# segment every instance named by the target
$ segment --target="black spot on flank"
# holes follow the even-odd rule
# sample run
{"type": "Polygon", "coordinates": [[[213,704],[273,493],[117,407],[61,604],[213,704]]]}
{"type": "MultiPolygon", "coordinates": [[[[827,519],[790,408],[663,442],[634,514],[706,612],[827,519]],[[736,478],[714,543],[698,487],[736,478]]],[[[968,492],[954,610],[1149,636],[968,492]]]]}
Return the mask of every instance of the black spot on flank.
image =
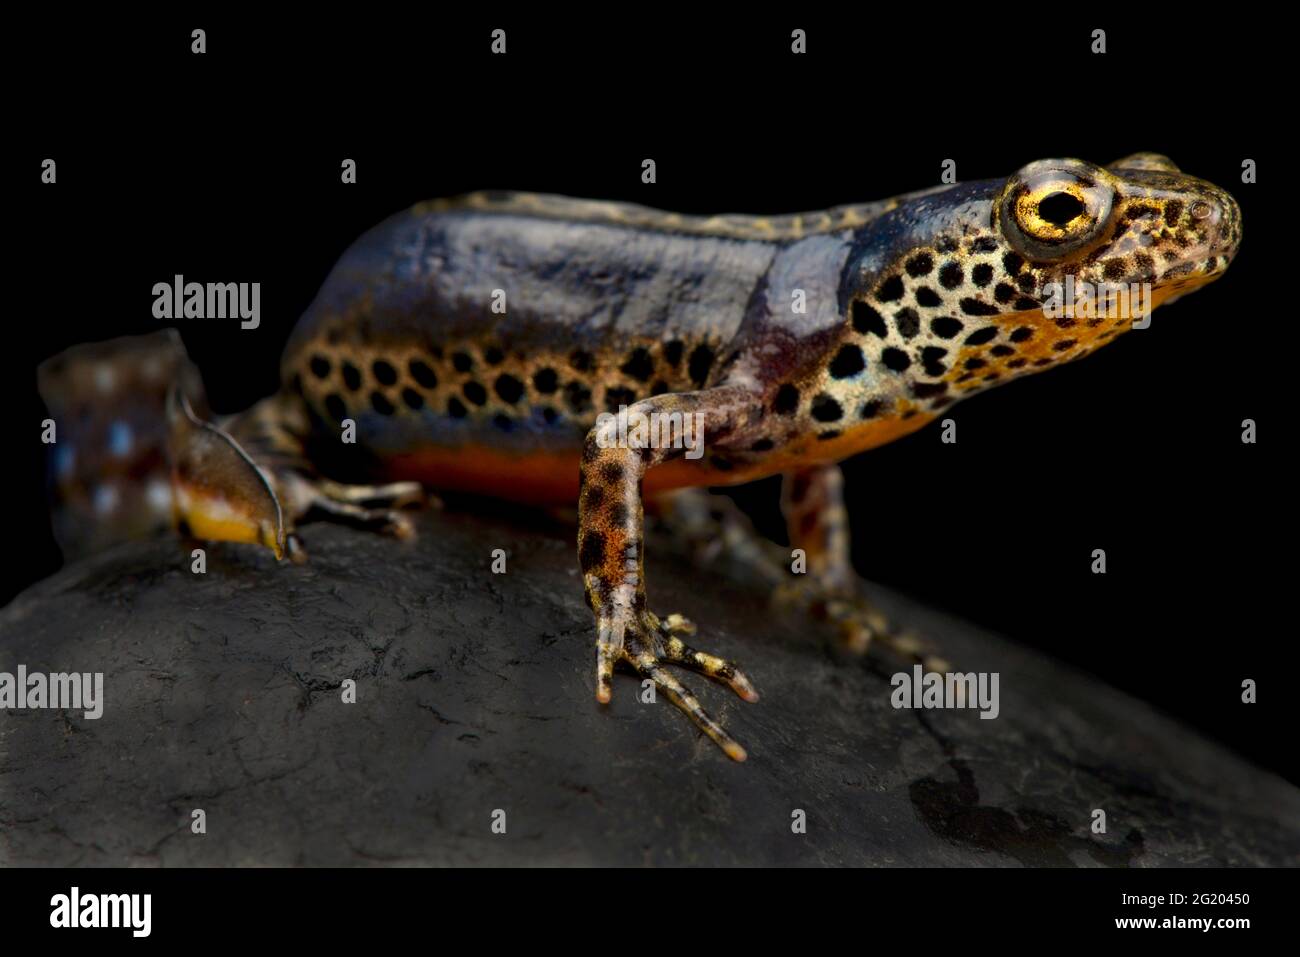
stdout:
{"type": "Polygon", "coordinates": [[[605,404],[608,411],[616,413],[621,406],[629,406],[636,401],[636,393],[629,389],[621,387],[610,387],[605,390],[605,404]]]}
{"type": "Polygon", "coordinates": [[[554,369],[549,368],[545,368],[534,374],[533,379],[534,388],[541,394],[552,394],[558,389],[558,377],[554,369]]]}
{"type": "Polygon", "coordinates": [[[943,394],[948,388],[948,384],[944,382],[937,383],[917,383],[913,385],[912,390],[914,397],[919,398],[928,398],[943,394]]]}
{"type": "MultiPolygon", "coordinates": [[[[733,470],[734,466],[732,462],[718,456],[711,456],[709,460],[709,465],[715,470],[724,472],[733,470]]],[[[645,451],[643,449],[643,457],[645,451]]]]}
{"type": "Polygon", "coordinates": [[[382,415],[392,415],[395,409],[391,402],[380,392],[375,391],[371,393],[370,400],[372,406],[376,412],[382,415]]]}
{"type": "Polygon", "coordinates": [[[966,345],[982,345],[996,338],[998,334],[998,330],[996,326],[987,326],[976,330],[966,337],[964,341],[966,345]]]}
{"type": "Polygon", "coordinates": [[[904,293],[904,285],[900,276],[894,275],[884,281],[877,292],[877,299],[882,302],[890,302],[900,300],[904,293]]]}
{"type": "Polygon", "coordinates": [[[1071,348],[1077,344],[1076,340],[1068,339],[1057,341],[1052,345],[1053,351],[1065,351],[1071,348]]]}
{"type": "Polygon", "coordinates": [[[974,316],[989,316],[999,314],[999,309],[995,306],[985,303],[973,298],[968,297],[961,299],[960,303],[963,313],[974,316]]]}
{"type": "Polygon", "coordinates": [[[842,434],[840,430],[829,430],[818,433],[817,437],[819,441],[824,441],[831,440],[838,437],[842,434]]]}
{"type": "Polygon", "coordinates": [[[481,406],[485,404],[487,397],[486,389],[476,381],[468,381],[463,386],[462,391],[466,399],[476,405],[481,406]]]}
{"type": "Polygon", "coordinates": [[[499,365],[504,359],[504,354],[500,348],[494,347],[489,347],[484,353],[484,359],[485,363],[491,366],[499,365]]]}
{"type": "Polygon", "coordinates": [[[382,360],[375,360],[372,364],[372,372],[376,380],[381,384],[385,386],[390,386],[396,383],[397,377],[397,373],[391,364],[386,361],[382,360]]]}
{"type": "Polygon", "coordinates": [[[964,327],[960,320],[953,317],[938,317],[931,321],[931,330],[939,337],[945,339],[951,339],[961,332],[964,327]]]}
{"type": "Polygon", "coordinates": [[[419,359],[409,362],[409,370],[411,375],[420,386],[426,389],[433,389],[437,387],[438,381],[437,376],[429,366],[419,359]]]}
{"type": "Polygon", "coordinates": [[[468,413],[467,407],[457,398],[453,396],[448,399],[447,406],[447,413],[453,418],[464,418],[468,413]]]}
{"type": "Polygon", "coordinates": [[[678,366],[681,360],[685,346],[681,340],[672,340],[665,345],[663,354],[666,362],[674,368],[678,366]]]}
{"type": "Polygon", "coordinates": [[[996,285],[994,292],[994,297],[997,302],[1003,304],[1009,303],[1016,297],[1017,293],[1016,287],[1008,283],[1001,282],[996,285]]]}
{"type": "Polygon", "coordinates": [[[1016,276],[1024,262],[1023,258],[1014,252],[1007,252],[1003,257],[1003,265],[1006,272],[1012,276],[1016,276]]]}
{"type": "Polygon", "coordinates": [[[355,366],[348,362],[344,362],[341,367],[342,377],[347,388],[352,391],[358,391],[361,385],[361,375],[359,370],[355,366]]]}
{"type": "Polygon", "coordinates": [[[910,357],[903,351],[893,347],[885,349],[882,354],[881,360],[886,367],[895,372],[901,372],[906,370],[910,366],[911,362],[910,357]]]}
{"type": "Polygon", "coordinates": [[[919,331],[920,325],[920,318],[916,310],[910,307],[906,307],[895,313],[895,322],[900,334],[905,339],[913,339],[919,331]]]}
{"type": "Polygon", "coordinates": [[[514,423],[508,416],[499,413],[493,417],[493,423],[497,428],[507,432],[511,431],[514,427],[514,423]]]}
{"type": "Polygon", "coordinates": [[[594,570],[602,563],[605,553],[605,538],[600,532],[590,531],[583,535],[579,556],[582,569],[585,573],[594,570]]]}
{"type": "Polygon", "coordinates": [[[312,372],[317,378],[322,379],[326,378],[330,374],[331,368],[331,364],[329,360],[322,356],[313,356],[310,361],[310,367],[312,372]]]}
{"type": "Polygon", "coordinates": [[[940,409],[950,404],[953,400],[951,396],[941,396],[933,401],[930,406],[931,409],[940,409]]]}
{"type": "Polygon", "coordinates": [[[992,281],[994,272],[993,267],[987,263],[982,263],[975,266],[972,272],[972,280],[975,285],[979,287],[985,287],[992,281]]]}
{"type": "Polygon", "coordinates": [[[751,444],[750,451],[757,452],[765,452],[774,449],[774,442],[770,439],[761,439],[751,444]]]}
{"type": "Polygon", "coordinates": [[[947,289],[955,289],[962,285],[964,279],[964,275],[961,267],[956,261],[950,261],[944,265],[940,271],[939,276],[940,284],[947,289]]]}
{"type": "Polygon", "coordinates": [[[589,371],[593,368],[594,362],[593,358],[590,353],[583,350],[576,350],[569,355],[569,363],[574,370],[581,372],[589,371]]]}
{"type": "Polygon", "coordinates": [[[593,510],[599,508],[603,501],[604,495],[604,491],[602,487],[598,485],[586,486],[582,473],[580,471],[580,489],[583,489],[582,494],[582,507],[586,509],[593,510]]]}
{"type": "Polygon", "coordinates": [[[1036,284],[1033,276],[1030,272],[1018,277],[1016,282],[1019,289],[1022,293],[1031,294],[1034,292],[1036,284]]]}
{"type": "Polygon", "coordinates": [[[1027,365],[1028,360],[1022,357],[1009,360],[1006,364],[1007,368],[1012,369],[1017,369],[1027,365]]]}
{"type": "Polygon", "coordinates": [[[865,369],[865,363],[861,349],[855,345],[849,344],[841,347],[831,362],[829,368],[832,377],[838,379],[844,379],[855,375],[865,369]]]}
{"type": "Polygon", "coordinates": [[[401,393],[403,401],[407,407],[413,410],[417,410],[422,408],[424,404],[424,397],[417,391],[407,386],[401,393]]]}
{"type": "Polygon", "coordinates": [[[523,396],[524,386],[522,382],[512,375],[503,374],[498,376],[494,384],[494,390],[501,399],[509,404],[514,404],[523,396]]]}
{"type": "Polygon", "coordinates": [[[630,377],[641,382],[646,382],[654,372],[654,363],[647,348],[638,347],[632,351],[627,359],[621,367],[621,371],[630,377]]]}
{"type": "Polygon", "coordinates": [[[688,372],[691,379],[698,387],[702,387],[706,381],[715,359],[715,355],[712,349],[707,345],[701,344],[692,351],[688,363],[688,372]]]}
{"type": "Polygon", "coordinates": [[[1150,204],[1133,202],[1124,209],[1123,218],[1130,220],[1141,218],[1155,217],[1160,214],[1160,209],[1150,204]]]}
{"type": "Polygon", "coordinates": [[[1183,203],[1178,200],[1172,200],[1165,204],[1164,213],[1164,219],[1168,226],[1172,227],[1176,225],[1183,209],[1183,203]]]}
{"type": "Polygon", "coordinates": [[[1035,310],[1039,307],[1039,303],[1032,299],[1025,297],[1021,297],[1016,300],[1015,305],[1015,309],[1019,311],[1030,311],[1035,310]]]}
{"type": "Polygon", "coordinates": [[[554,408],[547,406],[541,409],[542,418],[547,425],[554,424],[558,417],[558,415],[554,408]]]}
{"type": "Polygon", "coordinates": [[[1073,316],[1061,315],[1053,319],[1054,323],[1060,328],[1068,328],[1076,325],[1077,321],[1073,316]]]}
{"type": "Polygon", "coordinates": [[[990,348],[990,354],[994,356],[1001,357],[1012,355],[1015,351],[1013,347],[1000,344],[990,348]]]}
{"type": "Polygon", "coordinates": [[[990,382],[999,380],[1001,377],[1000,373],[993,372],[988,374],[983,377],[983,381],[990,382]]]}
{"type": "Polygon", "coordinates": [[[969,370],[973,370],[985,367],[987,363],[983,358],[974,357],[969,359],[964,363],[964,367],[969,370]]]}
{"type": "Polygon", "coordinates": [[[346,416],[347,410],[344,400],[338,394],[332,393],[325,397],[325,408],[331,418],[336,421],[340,421],[346,416]]]}
{"type": "Polygon", "coordinates": [[[913,277],[918,277],[926,275],[932,271],[933,267],[933,257],[928,253],[920,253],[907,261],[906,266],[906,270],[909,275],[913,277]]]}
{"type": "Polygon", "coordinates": [[[855,331],[861,334],[873,334],[881,338],[887,337],[887,328],[884,318],[873,308],[864,301],[857,300],[852,303],[852,321],[855,331]]]}
{"type": "Polygon", "coordinates": [[[920,286],[915,291],[915,298],[918,304],[929,309],[943,304],[940,296],[927,286],[920,286]]]}
{"type": "Polygon", "coordinates": [[[939,252],[947,253],[956,251],[959,247],[959,243],[954,238],[945,236],[937,242],[936,247],[939,252]]]}
{"type": "Polygon", "coordinates": [[[841,418],[843,413],[839,402],[823,392],[814,398],[811,405],[811,413],[814,419],[821,422],[832,422],[837,421],[841,418]]]}
{"type": "Polygon", "coordinates": [[[998,247],[998,243],[996,239],[987,236],[977,238],[971,245],[972,252],[981,253],[994,252],[998,247]]]}
{"type": "Polygon", "coordinates": [[[1040,367],[1052,364],[1053,360],[1050,358],[1044,357],[1034,360],[1034,364],[1036,367],[1040,367]]]}
{"type": "Polygon", "coordinates": [[[772,408],[775,413],[785,415],[793,414],[798,409],[800,398],[799,390],[793,385],[786,383],[779,388],[775,396],[772,408]]]}
{"type": "Polygon", "coordinates": [[[603,480],[609,484],[614,485],[621,483],[625,475],[624,467],[614,461],[603,466],[600,471],[600,475],[603,480]]]}
{"type": "Polygon", "coordinates": [[[877,416],[883,408],[883,404],[881,400],[872,400],[864,403],[859,412],[860,419],[868,419],[877,416]]]}
{"type": "Polygon", "coordinates": [[[464,373],[469,371],[473,366],[473,360],[466,352],[456,352],[452,354],[452,361],[453,367],[456,371],[464,373]]]}
{"type": "Polygon", "coordinates": [[[1029,340],[1034,335],[1034,331],[1031,327],[1023,326],[1014,330],[1009,336],[1010,342],[1019,343],[1029,340]]]}
{"type": "Polygon", "coordinates": [[[656,380],[651,387],[650,394],[653,396],[661,395],[669,392],[670,390],[668,384],[662,380],[656,380]]]}

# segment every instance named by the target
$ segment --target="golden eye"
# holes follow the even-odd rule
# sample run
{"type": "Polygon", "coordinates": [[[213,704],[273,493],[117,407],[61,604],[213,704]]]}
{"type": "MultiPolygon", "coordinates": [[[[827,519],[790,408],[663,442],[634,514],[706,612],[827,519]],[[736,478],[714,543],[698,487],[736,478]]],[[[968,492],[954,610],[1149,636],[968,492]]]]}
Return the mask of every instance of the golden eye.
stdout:
{"type": "Polygon", "coordinates": [[[1013,247],[1031,261],[1066,259],[1090,250],[1104,237],[1111,217],[1114,195],[1110,174],[1098,167],[1072,160],[1054,160],[1031,164],[1010,178],[999,196],[995,211],[1001,228],[1013,247]]]}

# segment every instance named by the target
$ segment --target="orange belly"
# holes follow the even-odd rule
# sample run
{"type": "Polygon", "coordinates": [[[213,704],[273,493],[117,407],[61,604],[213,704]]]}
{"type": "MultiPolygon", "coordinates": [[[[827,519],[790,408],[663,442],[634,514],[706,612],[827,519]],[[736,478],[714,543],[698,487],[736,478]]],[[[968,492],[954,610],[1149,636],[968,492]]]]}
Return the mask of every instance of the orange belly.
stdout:
{"type": "MultiPolygon", "coordinates": [[[[530,505],[572,505],[577,503],[581,452],[577,449],[532,452],[516,454],[479,446],[457,448],[430,448],[389,457],[384,464],[387,479],[417,481],[434,490],[467,492],[530,505]]],[[[652,469],[646,474],[643,491],[647,497],[682,487],[733,484],[763,477],[750,471],[720,471],[679,458],[652,469]]]]}
{"type": "MultiPolygon", "coordinates": [[[[577,447],[516,453],[479,445],[455,447],[427,447],[416,451],[386,456],[384,466],[386,479],[417,481],[434,490],[467,492],[529,505],[576,505],[581,452],[577,447]]],[[[724,471],[706,465],[707,459],[693,461],[678,457],[647,471],[642,494],[648,498],[677,488],[741,484],[821,462],[838,461],[865,450],[885,444],[924,426],[934,415],[925,412],[905,419],[901,415],[912,403],[901,403],[898,414],[859,424],[833,441],[820,442],[811,436],[749,463],[739,463],[724,471]]]]}

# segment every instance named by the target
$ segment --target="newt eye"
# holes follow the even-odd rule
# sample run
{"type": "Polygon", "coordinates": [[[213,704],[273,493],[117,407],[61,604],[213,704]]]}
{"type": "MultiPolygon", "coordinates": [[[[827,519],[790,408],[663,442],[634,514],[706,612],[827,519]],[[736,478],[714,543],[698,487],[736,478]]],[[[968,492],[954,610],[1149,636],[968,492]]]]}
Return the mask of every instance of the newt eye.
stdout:
{"type": "Polygon", "coordinates": [[[1049,223],[1062,227],[1066,226],[1085,211],[1084,204],[1074,196],[1065,192],[1057,192],[1049,195],[1038,203],[1038,213],[1039,217],[1049,223]]]}
{"type": "Polygon", "coordinates": [[[1049,160],[1031,164],[1010,178],[998,198],[996,212],[998,220],[1010,244],[1028,259],[1036,261],[1065,259],[1089,251],[1104,237],[1114,206],[1114,190],[1109,173],[1100,168],[1075,160],[1049,160]]]}

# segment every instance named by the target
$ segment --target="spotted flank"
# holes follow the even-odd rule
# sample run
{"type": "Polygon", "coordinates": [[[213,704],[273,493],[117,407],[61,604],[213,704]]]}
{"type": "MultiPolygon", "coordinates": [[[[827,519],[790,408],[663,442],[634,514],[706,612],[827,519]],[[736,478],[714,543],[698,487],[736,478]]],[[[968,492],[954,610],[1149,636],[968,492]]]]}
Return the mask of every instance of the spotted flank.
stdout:
{"type": "MultiPolygon", "coordinates": [[[[41,392],[67,441],[52,447],[51,481],[61,542],[80,549],[156,528],[162,515],[197,538],[261,543],[279,555],[304,560],[298,525],[316,515],[410,537],[405,508],[429,489],[455,490],[537,504],[579,506],[578,561],[595,628],[595,696],[610,701],[617,667],[647,680],[734,760],[748,753],[673,672],[695,671],[753,702],[756,688],[736,662],[685,643],[696,629],[678,614],[658,615],[648,597],[643,568],[646,505],[695,542],[720,544],[761,570],[782,604],[826,621],[850,651],[874,647],[942,670],[944,661],[918,638],[896,634],[861,595],[848,558],[849,536],[838,461],[922,428],[959,399],[1087,355],[1147,321],[1150,311],[1221,277],[1238,251],[1243,225],[1233,197],[1155,154],[1139,153],[1103,167],[1077,159],[1036,160],[1004,179],[932,188],[890,199],[801,214],[689,216],[629,205],[522,193],[481,193],[419,205],[373,228],[344,253],[292,334],[281,363],[283,390],[241,415],[215,423],[202,411],[201,385],[174,335],[73,349],[42,367],[41,392]],[[691,496],[694,489],[784,475],[783,506],[791,539],[808,557],[807,574],[795,580],[754,535],[691,496]],[[649,418],[693,415],[703,423],[703,457],[643,440],[607,441],[597,416],[622,410],[649,418]],[[192,406],[164,402],[174,381],[192,406]]],[[[1148,335],[1179,335],[1175,320],[1148,335]]]]}

